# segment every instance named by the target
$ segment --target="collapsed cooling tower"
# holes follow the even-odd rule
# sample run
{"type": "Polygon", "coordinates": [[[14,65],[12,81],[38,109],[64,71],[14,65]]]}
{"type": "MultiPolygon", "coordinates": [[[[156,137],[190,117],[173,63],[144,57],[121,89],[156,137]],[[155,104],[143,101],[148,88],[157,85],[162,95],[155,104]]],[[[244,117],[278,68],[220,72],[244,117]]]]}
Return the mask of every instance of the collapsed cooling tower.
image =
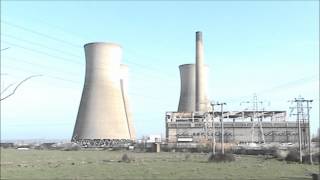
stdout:
{"type": "MultiPolygon", "coordinates": [[[[196,95],[195,91],[196,91],[195,70],[196,69],[195,64],[184,64],[179,66],[180,72],[180,79],[181,83],[180,90],[180,97],[178,109],[178,112],[194,112],[195,110],[195,103],[196,105],[195,99],[196,95]]],[[[203,69],[203,75],[202,77],[204,82],[207,82],[207,80],[208,66],[205,65],[203,69]]],[[[205,103],[207,103],[208,103],[207,98],[207,89],[206,85],[207,83],[203,84],[203,89],[205,97],[205,103]]],[[[205,111],[207,111],[207,104],[206,105],[205,111]]]]}
{"type": "Polygon", "coordinates": [[[121,64],[120,69],[121,73],[120,75],[120,79],[122,94],[124,105],[125,107],[126,117],[128,125],[130,137],[130,139],[134,140],[135,138],[135,127],[134,129],[132,114],[130,106],[130,102],[128,96],[128,85],[129,73],[128,66],[123,64],[121,64]]]}
{"type": "Polygon", "coordinates": [[[202,36],[202,32],[198,31],[196,33],[196,71],[195,69],[196,84],[195,95],[196,93],[195,102],[195,110],[199,112],[203,112],[207,111],[207,105],[206,98],[205,89],[207,85],[205,84],[207,83],[204,76],[205,76],[204,71],[204,48],[202,36]]]}
{"type": "MultiPolygon", "coordinates": [[[[124,102],[123,94],[127,94],[121,90],[120,72],[120,62],[122,58],[122,50],[120,46],[112,43],[89,43],[84,46],[86,59],[86,68],[85,81],[78,113],[73,135],[73,139],[131,139],[130,134],[129,120],[131,116],[126,114],[126,106],[124,102]]],[[[124,87],[126,83],[122,83],[124,87]]]]}

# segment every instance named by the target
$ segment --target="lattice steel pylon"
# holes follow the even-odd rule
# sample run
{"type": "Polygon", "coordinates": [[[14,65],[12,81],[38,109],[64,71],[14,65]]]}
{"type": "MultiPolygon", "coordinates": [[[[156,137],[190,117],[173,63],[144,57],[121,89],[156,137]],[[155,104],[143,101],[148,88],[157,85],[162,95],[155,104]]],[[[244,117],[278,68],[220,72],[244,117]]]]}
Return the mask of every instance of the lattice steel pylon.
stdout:
{"type": "MultiPolygon", "coordinates": [[[[252,104],[252,108],[253,114],[251,118],[252,118],[251,135],[251,143],[254,143],[254,131],[255,123],[255,119],[257,119],[257,113],[259,110],[259,103],[262,107],[263,101],[258,101],[257,95],[255,93],[252,101],[245,101],[240,103],[240,105],[244,103],[251,104],[252,104]]],[[[258,120],[258,122],[260,133],[262,143],[265,143],[265,139],[262,125],[261,120],[263,120],[263,118],[260,120],[258,120]]],[[[262,117],[263,117],[263,113],[262,112],[262,117]]],[[[263,110],[264,112],[264,108],[262,108],[263,110]]]]}
{"type": "Polygon", "coordinates": [[[298,98],[294,98],[296,99],[289,101],[292,103],[296,103],[296,106],[290,107],[291,111],[289,116],[294,115],[297,117],[298,129],[298,133],[299,139],[298,137],[299,149],[299,160],[301,164],[302,162],[302,151],[306,149],[305,144],[306,141],[308,145],[309,160],[311,165],[312,163],[313,165],[311,148],[310,121],[310,110],[311,108],[310,103],[314,101],[312,100],[307,100],[300,96],[298,98]],[[308,125],[308,133],[306,133],[305,126],[305,121],[308,125]],[[301,122],[303,123],[304,133],[301,132],[301,122]],[[304,146],[302,146],[302,138],[304,142],[304,146]],[[304,109],[308,110],[307,111],[307,113],[305,113],[304,109]],[[295,113],[293,112],[296,111],[295,113]]]}

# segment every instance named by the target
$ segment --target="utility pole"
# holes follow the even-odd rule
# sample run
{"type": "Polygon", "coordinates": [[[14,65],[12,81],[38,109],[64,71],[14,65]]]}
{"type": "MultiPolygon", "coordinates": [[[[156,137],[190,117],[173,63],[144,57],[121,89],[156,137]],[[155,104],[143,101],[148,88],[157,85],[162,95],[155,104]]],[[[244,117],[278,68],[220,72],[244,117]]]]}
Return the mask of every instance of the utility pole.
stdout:
{"type": "Polygon", "coordinates": [[[259,119],[259,123],[260,131],[263,145],[265,143],[265,139],[262,125],[262,121],[264,120],[264,108],[262,108],[262,116],[260,120],[259,119]]]}
{"type": "Polygon", "coordinates": [[[224,128],[223,117],[224,119],[223,114],[223,105],[226,105],[226,103],[222,102],[224,103],[219,103],[219,102],[215,104],[212,105],[217,105],[221,107],[221,114],[220,118],[221,128],[220,132],[221,130],[221,153],[224,154],[224,128]]]}
{"type": "Polygon", "coordinates": [[[208,140],[208,115],[210,114],[206,113],[205,114],[205,123],[204,121],[205,125],[204,123],[205,133],[205,137],[207,143],[208,140]]]}
{"type": "Polygon", "coordinates": [[[297,101],[296,100],[297,104],[297,114],[298,128],[299,144],[299,162],[302,163],[302,154],[301,139],[301,130],[300,119],[300,115],[299,117],[300,113],[300,106],[299,108],[300,103],[297,101]]]}
{"type": "MultiPolygon", "coordinates": [[[[311,149],[311,145],[310,118],[309,119],[310,113],[309,115],[311,107],[310,108],[309,103],[313,102],[313,100],[307,100],[299,96],[299,98],[296,98],[290,102],[296,102],[296,106],[294,107],[290,107],[291,109],[291,114],[289,115],[295,115],[297,116],[298,130],[298,134],[299,152],[299,160],[301,164],[302,162],[302,151],[306,148],[302,148],[302,137],[303,135],[301,131],[301,121],[305,122],[305,116],[308,118],[306,120],[308,124],[308,134],[307,136],[305,132],[304,135],[308,137],[303,137],[303,139],[307,139],[308,145],[308,150],[310,162],[310,164],[313,164],[312,157],[311,149]],[[305,108],[307,109],[307,113],[306,115],[304,114],[304,110],[305,108]],[[296,108],[296,114],[292,114],[292,111],[295,110],[296,108]],[[305,106],[304,103],[308,104],[305,106]]],[[[303,123],[304,127],[303,127],[305,130],[305,123],[303,123]]]]}
{"type": "Polygon", "coordinates": [[[314,164],[313,163],[311,148],[311,142],[312,144],[311,138],[310,119],[310,111],[311,107],[309,107],[309,103],[310,103],[314,100],[308,100],[306,101],[307,103],[307,114],[308,130],[308,137],[309,135],[308,141],[309,139],[308,144],[308,148],[309,154],[310,164],[314,164]]]}
{"type": "Polygon", "coordinates": [[[224,126],[223,117],[224,119],[223,114],[223,105],[226,105],[226,103],[220,103],[221,107],[221,151],[223,155],[224,153],[224,126]]]}
{"type": "Polygon", "coordinates": [[[212,140],[211,138],[212,142],[212,152],[214,156],[215,154],[215,147],[216,143],[215,138],[215,132],[214,117],[214,104],[212,101],[211,104],[210,104],[212,108],[212,113],[211,117],[212,121],[212,125],[213,133],[212,131],[213,136],[212,134],[212,140]]]}

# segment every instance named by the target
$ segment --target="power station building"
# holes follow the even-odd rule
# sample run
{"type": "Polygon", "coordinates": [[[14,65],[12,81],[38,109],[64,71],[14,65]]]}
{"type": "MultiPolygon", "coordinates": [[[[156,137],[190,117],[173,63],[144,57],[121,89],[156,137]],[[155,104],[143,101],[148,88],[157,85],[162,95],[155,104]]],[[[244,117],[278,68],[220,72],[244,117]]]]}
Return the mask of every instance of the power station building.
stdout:
{"type": "Polygon", "coordinates": [[[108,146],[113,144],[130,142],[130,141],[135,139],[135,130],[133,124],[132,114],[129,101],[127,88],[128,78],[128,66],[121,64],[122,56],[122,49],[119,45],[112,43],[100,43],[91,43],[84,45],[86,62],[85,80],[80,104],[74,131],[72,137],[72,141],[80,144],[84,146],[108,146]]]}
{"type": "MultiPolygon", "coordinates": [[[[287,143],[298,143],[298,129],[297,122],[289,121],[286,120],[286,111],[235,111],[229,112],[227,111],[223,113],[224,142],[229,143],[268,143],[274,142],[287,143]]],[[[221,131],[222,126],[221,119],[221,112],[214,112],[214,114],[191,112],[166,112],[166,137],[168,143],[176,143],[182,145],[202,143],[211,142],[214,136],[217,142],[220,142],[222,134],[221,131]]],[[[308,123],[301,123],[302,133],[306,134],[302,137],[307,137],[308,131],[308,123]]],[[[301,140],[307,142],[306,138],[301,140]]]]}
{"type": "MultiPolygon", "coordinates": [[[[292,142],[294,143],[298,141],[298,125],[296,122],[288,121],[286,111],[262,111],[257,108],[252,110],[240,111],[217,111],[209,100],[208,95],[208,80],[209,66],[204,63],[204,46],[201,32],[196,32],[196,64],[184,64],[179,66],[181,84],[179,104],[177,112],[166,112],[165,122],[166,128],[166,141],[173,144],[189,146],[207,142],[215,139],[219,140],[224,138],[224,142],[237,143],[260,142],[266,143],[273,142],[292,142]]],[[[85,146],[112,146],[122,144],[127,144],[136,139],[135,131],[128,93],[128,83],[129,71],[127,65],[121,64],[122,56],[122,49],[119,45],[112,43],[105,43],[99,42],[84,45],[86,63],[85,80],[77,117],[72,137],[72,141],[85,146]]],[[[304,121],[301,126],[303,134],[308,134],[308,121],[304,121]]],[[[301,141],[306,142],[305,137],[301,141]]]]}
{"type": "MultiPolygon", "coordinates": [[[[261,142],[265,143],[276,142],[290,142],[294,143],[298,142],[298,122],[288,121],[286,111],[262,111],[257,109],[242,111],[216,111],[208,99],[207,92],[208,76],[209,68],[204,62],[204,46],[201,32],[196,32],[196,64],[184,64],[179,66],[180,72],[181,87],[180,92],[180,98],[177,112],[166,112],[165,120],[166,128],[166,139],[168,143],[184,146],[190,146],[213,141],[213,137],[219,142],[224,136],[224,141],[230,143],[257,143],[261,142]],[[221,130],[223,128],[223,135],[221,130]]],[[[308,122],[301,123],[302,133],[308,134],[308,122]]],[[[307,139],[302,140],[307,142],[307,139]]]]}

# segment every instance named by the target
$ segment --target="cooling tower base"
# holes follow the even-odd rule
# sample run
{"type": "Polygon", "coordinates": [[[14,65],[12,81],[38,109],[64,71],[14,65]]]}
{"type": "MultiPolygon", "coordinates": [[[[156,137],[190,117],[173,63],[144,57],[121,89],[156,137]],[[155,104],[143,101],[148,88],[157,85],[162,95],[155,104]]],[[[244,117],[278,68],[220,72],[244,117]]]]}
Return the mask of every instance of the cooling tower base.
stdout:
{"type": "Polygon", "coordinates": [[[125,148],[134,143],[133,142],[133,141],[129,139],[72,139],[72,142],[76,143],[82,147],[88,148],[105,147],[111,147],[109,148],[116,147],[121,147],[125,148]]]}

